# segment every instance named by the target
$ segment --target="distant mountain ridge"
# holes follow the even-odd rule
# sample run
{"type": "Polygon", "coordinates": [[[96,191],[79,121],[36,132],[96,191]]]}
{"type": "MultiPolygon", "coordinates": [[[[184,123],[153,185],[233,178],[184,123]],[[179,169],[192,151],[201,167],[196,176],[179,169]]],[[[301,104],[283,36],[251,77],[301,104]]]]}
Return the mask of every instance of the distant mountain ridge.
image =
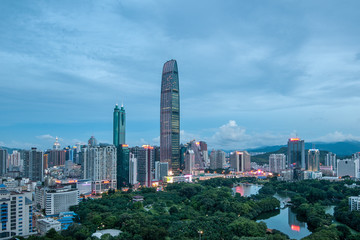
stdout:
{"type": "MultiPolygon", "coordinates": [[[[310,149],[314,147],[314,148],[325,151],[332,152],[338,155],[339,156],[348,156],[354,154],[352,153],[360,152],[360,141],[346,141],[342,142],[335,142],[331,143],[319,142],[305,142],[305,149],[310,149]]],[[[273,152],[277,151],[283,147],[287,147],[287,145],[278,145],[276,146],[266,146],[258,148],[248,149],[246,150],[249,152],[273,152]]]]}

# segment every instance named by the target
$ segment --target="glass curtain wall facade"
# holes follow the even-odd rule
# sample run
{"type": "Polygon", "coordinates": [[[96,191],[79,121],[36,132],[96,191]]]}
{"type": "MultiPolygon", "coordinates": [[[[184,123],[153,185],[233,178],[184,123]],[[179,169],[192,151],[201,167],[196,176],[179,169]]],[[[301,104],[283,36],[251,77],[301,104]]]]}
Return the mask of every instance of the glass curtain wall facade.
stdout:
{"type": "Polygon", "coordinates": [[[160,124],[160,162],[168,162],[169,170],[169,175],[178,175],[180,170],[180,111],[179,88],[179,84],[178,69],[176,60],[170,60],[165,63],[163,67],[162,75],[161,92],[161,101],[160,124]]]}
{"type": "Polygon", "coordinates": [[[117,147],[120,145],[125,144],[125,135],[126,119],[126,115],[124,107],[122,105],[120,109],[116,103],[116,105],[114,109],[113,130],[113,144],[117,147]]]}

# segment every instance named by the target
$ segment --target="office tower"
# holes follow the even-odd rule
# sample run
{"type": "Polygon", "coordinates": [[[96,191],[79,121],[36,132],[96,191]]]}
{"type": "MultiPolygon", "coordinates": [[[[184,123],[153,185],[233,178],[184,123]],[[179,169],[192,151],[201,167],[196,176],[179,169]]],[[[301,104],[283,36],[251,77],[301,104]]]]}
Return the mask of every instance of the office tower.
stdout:
{"type": "Polygon", "coordinates": [[[306,169],[310,171],[320,171],[320,151],[317,149],[310,149],[308,150],[307,161],[307,165],[306,169]]]}
{"type": "Polygon", "coordinates": [[[208,152],[207,143],[203,141],[201,141],[199,142],[201,154],[204,160],[206,167],[207,169],[210,165],[210,161],[208,152]]]}
{"type": "Polygon", "coordinates": [[[33,148],[29,151],[24,151],[24,176],[28,178],[33,181],[43,181],[44,177],[44,171],[43,166],[44,168],[43,159],[43,152],[38,150],[36,149],[38,148],[33,148]]]}
{"type": "Polygon", "coordinates": [[[171,176],[171,174],[178,175],[180,171],[180,113],[179,88],[179,81],[177,64],[176,60],[170,60],[164,64],[162,73],[161,94],[160,127],[160,162],[168,162],[169,166],[169,172],[171,176]]]}
{"type": "Polygon", "coordinates": [[[185,169],[185,156],[187,148],[182,144],[180,146],[180,169],[183,170],[185,169]]]}
{"type": "Polygon", "coordinates": [[[286,169],[286,155],[284,154],[270,154],[269,159],[269,171],[273,173],[281,173],[281,171],[286,169]]]}
{"type": "Polygon", "coordinates": [[[327,166],[331,166],[332,168],[332,170],[336,171],[337,165],[336,154],[331,152],[330,152],[326,154],[325,159],[325,165],[327,166]]]}
{"type": "Polygon", "coordinates": [[[129,168],[129,182],[132,186],[133,185],[137,184],[137,158],[135,158],[134,154],[130,153],[129,168]]]}
{"type": "Polygon", "coordinates": [[[6,149],[0,149],[0,176],[4,176],[6,174],[8,165],[7,163],[8,161],[8,153],[6,149]]]}
{"type": "Polygon", "coordinates": [[[193,150],[192,149],[188,149],[186,152],[185,157],[185,167],[184,172],[185,174],[189,174],[193,175],[196,168],[195,167],[195,154],[193,150]]]}
{"type": "Polygon", "coordinates": [[[116,164],[117,158],[117,151],[114,145],[104,146],[95,146],[89,145],[87,149],[84,149],[84,160],[83,164],[84,178],[92,180],[93,187],[93,192],[97,193],[101,193],[110,189],[110,188],[115,189],[117,185],[116,186],[117,170],[116,164]]]}
{"type": "Polygon", "coordinates": [[[10,192],[4,184],[0,185],[1,201],[1,218],[0,220],[1,224],[0,239],[9,239],[15,236],[19,236],[24,237],[34,234],[33,230],[32,221],[33,212],[32,203],[32,192],[10,192]]]}
{"type": "Polygon", "coordinates": [[[152,183],[153,175],[151,168],[153,160],[153,147],[149,145],[144,145],[138,150],[137,165],[137,170],[138,177],[137,181],[143,186],[147,187],[151,187],[152,183]]]}
{"type": "Polygon", "coordinates": [[[156,161],[155,164],[155,179],[160,181],[163,180],[163,177],[168,176],[168,164],[169,163],[165,162],[156,161]]]}
{"type": "Polygon", "coordinates": [[[346,159],[342,160],[337,160],[337,177],[342,177],[347,176],[351,177],[356,178],[360,177],[359,174],[359,159],[346,159]]]}
{"type": "Polygon", "coordinates": [[[288,142],[288,152],[287,156],[288,164],[288,168],[295,169],[300,169],[304,170],[306,166],[305,165],[305,145],[304,140],[300,140],[299,138],[290,138],[288,142]]]}
{"type": "Polygon", "coordinates": [[[124,107],[123,108],[123,104],[119,110],[118,104],[117,103],[114,109],[113,120],[113,144],[117,147],[120,145],[125,144],[125,137],[126,119],[126,115],[124,107]]]}
{"type": "Polygon", "coordinates": [[[225,158],[225,152],[220,150],[215,150],[213,149],[210,155],[210,169],[216,170],[214,169],[220,169],[224,168],[225,158]]]}
{"type": "Polygon", "coordinates": [[[121,188],[129,185],[129,163],[130,159],[129,156],[130,152],[127,144],[122,144],[117,147],[117,189],[121,189],[121,188]]]}
{"type": "Polygon", "coordinates": [[[246,151],[235,151],[230,154],[230,168],[231,168],[236,172],[243,172],[251,170],[251,168],[250,161],[251,163],[251,158],[250,154],[246,151]]]}

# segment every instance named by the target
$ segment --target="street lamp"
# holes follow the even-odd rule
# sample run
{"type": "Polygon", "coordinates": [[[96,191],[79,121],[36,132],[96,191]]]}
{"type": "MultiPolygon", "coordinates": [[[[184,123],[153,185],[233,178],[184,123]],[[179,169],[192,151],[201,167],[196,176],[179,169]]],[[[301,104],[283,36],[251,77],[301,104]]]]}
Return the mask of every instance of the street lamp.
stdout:
{"type": "Polygon", "coordinates": [[[201,236],[203,233],[203,231],[201,230],[198,231],[199,235],[199,240],[201,240],[201,236]]]}

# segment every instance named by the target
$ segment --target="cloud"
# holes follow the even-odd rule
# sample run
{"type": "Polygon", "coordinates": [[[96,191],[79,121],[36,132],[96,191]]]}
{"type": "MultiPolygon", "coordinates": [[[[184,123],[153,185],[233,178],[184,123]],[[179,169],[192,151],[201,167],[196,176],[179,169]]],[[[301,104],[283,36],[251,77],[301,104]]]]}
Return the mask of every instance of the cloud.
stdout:
{"type": "Polygon", "coordinates": [[[49,134],[46,134],[37,136],[35,137],[42,140],[55,140],[55,137],[54,137],[49,134]]]}
{"type": "Polygon", "coordinates": [[[312,141],[329,142],[335,142],[352,141],[360,141],[360,137],[359,136],[355,136],[351,134],[344,134],[343,132],[339,131],[334,131],[336,132],[326,134],[326,135],[315,139],[312,141]]]}

